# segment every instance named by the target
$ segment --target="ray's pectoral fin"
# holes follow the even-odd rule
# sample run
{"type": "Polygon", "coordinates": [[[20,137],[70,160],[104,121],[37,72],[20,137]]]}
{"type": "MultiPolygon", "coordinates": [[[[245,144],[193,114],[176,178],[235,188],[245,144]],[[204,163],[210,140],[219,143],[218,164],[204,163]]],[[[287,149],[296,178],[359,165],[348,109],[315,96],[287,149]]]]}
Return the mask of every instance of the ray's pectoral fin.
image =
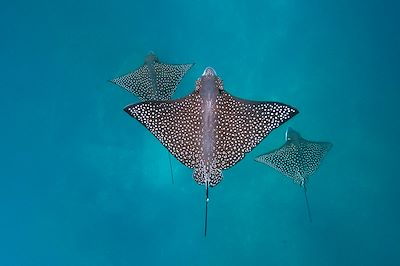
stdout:
{"type": "Polygon", "coordinates": [[[275,169],[285,175],[291,178],[294,182],[299,183],[302,181],[302,177],[298,175],[300,170],[299,161],[297,158],[298,152],[298,148],[291,141],[287,141],[283,146],[278,149],[274,150],[270,152],[259,156],[254,159],[259,162],[267,165],[275,169]]]}
{"type": "Polygon", "coordinates": [[[162,99],[170,99],[175,91],[177,86],[180,82],[186,73],[194,64],[168,64],[157,62],[154,63],[154,68],[156,75],[156,81],[157,87],[163,95],[162,99]]]}
{"type": "Polygon", "coordinates": [[[188,167],[193,169],[198,168],[200,164],[199,159],[200,149],[201,149],[199,140],[200,128],[200,114],[201,104],[198,94],[191,94],[186,97],[178,100],[170,101],[151,101],[130,105],[124,108],[127,113],[136,119],[146,127],[178,160],[188,167]]]}
{"type": "Polygon", "coordinates": [[[143,65],[134,71],[122,76],[109,80],[113,83],[123,88],[139,97],[141,99],[146,99],[151,96],[152,88],[152,81],[149,69],[147,65],[143,65]]]}
{"type": "Polygon", "coordinates": [[[315,173],[319,167],[323,159],[328,152],[332,148],[332,144],[328,142],[318,142],[308,141],[302,138],[299,144],[301,154],[300,163],[301,161],[300,174],[305,178],[306,178],[315,173]]]}
{"type": "Polygon", "coordinates": [[[273,130],[281,125],[297,114],[298,110],[288,105],[276,102],[260,102],[244,100],[234,97],[224,91],[217,102],[218,108],[217,110],[219,119],[218,122],[217,140],[219,144],[217,148],[217,167],[223,169],[229,168],[239,161],[269,134],[273,130]]]}

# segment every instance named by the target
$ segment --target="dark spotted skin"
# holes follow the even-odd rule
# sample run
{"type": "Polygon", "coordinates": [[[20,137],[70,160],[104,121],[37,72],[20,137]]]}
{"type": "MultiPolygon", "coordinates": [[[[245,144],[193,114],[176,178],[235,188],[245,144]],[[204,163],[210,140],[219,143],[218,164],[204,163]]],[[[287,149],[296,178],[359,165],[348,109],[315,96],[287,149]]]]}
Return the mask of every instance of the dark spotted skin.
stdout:
{"type": "Polygon", "coordinates": [[[202,76],[197,80],[195,90],[186,97],[171,101],[149,101],[125,107],[125,111],[140,122],[180,161],[188,167],[194,169],[194,178],[197,183],[213,186],[217,185],[222,179],[221,170],[229,168],[238,162],[272,131],[298,113],[296,109],[290,106],[275,102],[258,102],[239,99],[229,94],[225,91],[221,80],[212,68],[206,68],[202,76]]]}

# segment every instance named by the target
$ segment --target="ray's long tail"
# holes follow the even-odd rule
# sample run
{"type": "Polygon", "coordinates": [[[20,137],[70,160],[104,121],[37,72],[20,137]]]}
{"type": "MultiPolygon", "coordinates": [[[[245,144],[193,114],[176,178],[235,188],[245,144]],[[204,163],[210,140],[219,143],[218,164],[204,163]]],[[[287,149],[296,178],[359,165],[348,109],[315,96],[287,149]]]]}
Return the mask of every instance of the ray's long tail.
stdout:
{"type": "Polygon", "coordinates": [[[304,193],[305,199],[307,210],[309,221],[311,223],[312,223],[312,219],[311,212],[308,199],[307,194],[307,190],[305,184],[304,187],[304,193]]]}
{"type": "Polygon", "coordinates": [[[174,179],[172,166],[171,155],[168,151],[168,153],[169,163],[171,176],[172,182],[173,185],[174,183],[174,179]]]}
{"type": "Polygon", "coordinates": [[[207,180],[206,187],[206,191],[205,206],[205,229],[204,234],[206,238],[207,230],[207,222],[208,210],[208,206],[209,198],[208,193],[209,185],[207,180]]]}

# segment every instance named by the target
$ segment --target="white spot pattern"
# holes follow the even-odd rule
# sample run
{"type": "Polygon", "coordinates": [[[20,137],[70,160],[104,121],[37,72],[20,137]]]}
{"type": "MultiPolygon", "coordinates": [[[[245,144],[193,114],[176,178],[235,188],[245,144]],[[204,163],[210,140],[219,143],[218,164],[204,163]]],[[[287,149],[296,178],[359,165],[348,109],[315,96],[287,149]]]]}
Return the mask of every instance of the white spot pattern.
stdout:
{"type": "Polygon", "coordinates": [[[215,169],[213,168],[212,167],[210,171],[205,170],[200,168],[201,169],[194,169],[193,176],[194,179],[198,184],[203,185],[206,183],[206,180],[207,178],[209,182],[209,186],[214,187],[212,186],[216,186],[222,179],[223,177],[222,175],[222,171],[219,169],[215,169]]]}
{"type": "Polygon", "coordinates": [[[236,98],[225,92],[221,92],[217,99],[217,109],[218,115],[216,127],[217,136],[216,141],[216,166],[220,169],[226,169],[234,165],[239,161],[268,135],[274,129],[278,127],[299,112],[297,110],[287,105],[275,102],[261,102],[249,101],[236,98]]]}
{"type": "Polygon", "coordinates": [[[177,86],[180,82],[185,74],[194,64],[166,64],[154,62],[154,67],[156,75],[157,93],[158,95],[156,99],[149,99],[152,100],[169,100],[172,96],[175,91],[177,86]]]}
{"type": "Polygon", "coordinates": [[[167,100],[171,99],[172,95],[175,91],[177,86],[180,82],[186,73],[194,64],[166,64],[156,61],[145,64],[137,70],[122,76],[116,78],[110,81],[124,88],[138,97],[141,101],[158,100],[167,100]]]}
{"type": "Polygon", "coordinates": [[[151,101],[127,106],[124,110],[140,122],[155,135],[166,148],[180,161],[188,167],[195,170],[193,177],[197,183],[202,184],[208,182],[211,187],[217,185],[222,179],[222,169],[226,169],[237,163],[274,129],[298,113],[296,109],[280,103],[272,102],[260,102],[248,101],[236,98],[225,92],[221,81],[217,78],[216,83],[219,93],[212,111],[215,112],[214,121],[203,121],[203,114],[207,106],[200,95],[200,83],[196,81],[196,88],[194,92],[186,97],[175,101],[151,101]],[[212,156],[204,156],[204,143],[210,143],[208,139],[203,142],[205,133],[205,122],[212,126],[213,136],[212,156]]]}
{"type": "Polygon", "coordinates": [[[201,141],[200,131],[201,117],[201,99],[198,93],[193,93],[188,96],[180,100],[163,102],[159,101],[151,101],[127,106],[124,110],[133,117],[143,124],[146,128],[150,130],[153,134],[177,159],[190,168],[199,168],[201,159],[200,151],[201,141]]]}
{"type": "Polygon", "coordinates": [[[306,140],[296,133],[296,137],[289,140],[280,148],[255,158],[256,161],[266,164],[292,179],[296,183],[303,185],[307,182],[309,176],[315,173],[319,166],[323,158],[331,148],[332,144],[328,142],[315,142],[306,140]]]}
{"type": "Polygon", "coordinates": [[[110,81],[124,88],[132,93],[142,101],[150,99],[154,97],[152,81],[149,68],[147,65],[143,65],[143,66],[132,72],[114,79],[110,81]]]}

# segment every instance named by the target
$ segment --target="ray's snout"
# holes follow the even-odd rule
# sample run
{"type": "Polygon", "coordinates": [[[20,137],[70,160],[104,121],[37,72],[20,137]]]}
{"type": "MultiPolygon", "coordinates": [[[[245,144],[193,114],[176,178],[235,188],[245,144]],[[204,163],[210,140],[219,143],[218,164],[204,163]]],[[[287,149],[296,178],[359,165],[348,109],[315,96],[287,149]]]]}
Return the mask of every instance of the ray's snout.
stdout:
{"type": "Polygon", "coordinates": [[[217,75],[215,71],[212,67],[207,67],[204,71],[202,75],[203,76],[215,76],[217,75]]]}

